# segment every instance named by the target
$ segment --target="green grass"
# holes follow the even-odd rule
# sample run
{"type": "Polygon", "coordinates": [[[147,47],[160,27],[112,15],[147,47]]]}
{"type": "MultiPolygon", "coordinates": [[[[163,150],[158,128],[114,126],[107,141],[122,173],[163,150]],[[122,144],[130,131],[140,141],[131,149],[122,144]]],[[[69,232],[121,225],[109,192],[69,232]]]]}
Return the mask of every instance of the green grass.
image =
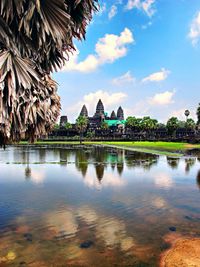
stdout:
{"type": "Polygon", "coordinates": [[[147,142],[104,142],[111,145],[117,145],[131,147],[146,148],[160,150],[176,151],[180,150],[184,151],[190,148],[200,148],[200,144],[193,144],[195,145],[187,143],[169,142],[151,142],[145,141],[147,142]]]}
{"type": "Polygon", "coordinates": [[[194,144],[196,145],[186,143],[170,142],[151,142],[145,141],[147,142],[106,142],[105,144],[113,146],[120,148],[123,148],[138,151],[155,154],[160,155],[172,156],[177,157],[183,156],[186,150],[196,148],[200,149],[200,144],[194,144]]]}
{"type": "MultiPolygon", "coordinates": [[[[89,142],[87,141],[83,143],[86,145],[94,145],[92,144],[105,145],[110,146],[118,148],[122,148],[130,150],[161,155],[171,156],[178,157],[183,156],[186,150],[196,148],[200,149],[200,144],[179,143],[177,142],[147,142],[149,141],[142,142],[144,141],[138,142],[113,142],[115,141],[109,142],[89,142]]],[[[77,141],[39,141],[34,144],[38,145],[77,145],[80,143],[77,141]]],[[[26,142],[21,142],[20,144],[24,145],[28,143],[26,142]]]]}

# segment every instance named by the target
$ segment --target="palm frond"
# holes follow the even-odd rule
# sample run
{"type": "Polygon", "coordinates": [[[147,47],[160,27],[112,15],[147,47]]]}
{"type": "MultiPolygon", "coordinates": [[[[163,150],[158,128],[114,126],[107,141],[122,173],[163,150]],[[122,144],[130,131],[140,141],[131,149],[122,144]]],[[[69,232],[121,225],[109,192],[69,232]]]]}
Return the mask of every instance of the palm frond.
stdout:
{"type": "Polygon", "coordinates": [[[0,144],[4,143],[8,140],[19,141],[24,135],[32,141],[42,135],[46,135],[53,127],[60,113],[60,99],[57,93],[57,84],[51,79],[50,74],[55,70],[60,69],[66,60],[65,55],[75,49],[73,43],[73,38],[85,39],[86,27],[92,18],[93,12],[97,11],[98,7],[97,0],[1,0],[0,3],[0,144]]]}

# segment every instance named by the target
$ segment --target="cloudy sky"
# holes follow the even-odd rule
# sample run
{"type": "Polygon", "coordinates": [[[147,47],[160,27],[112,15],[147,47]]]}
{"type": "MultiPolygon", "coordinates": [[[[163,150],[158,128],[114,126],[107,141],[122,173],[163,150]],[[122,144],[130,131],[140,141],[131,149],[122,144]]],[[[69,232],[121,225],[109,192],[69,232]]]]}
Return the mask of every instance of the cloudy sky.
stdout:
{"type": "Polygon", "coordinates": [[[199,89],[200,85],[200,0],[110,0],[101,2],[101,10],[94,18],[87,30],[86,40],[81,42],[75,42],[78,51],[72,55],[62,70],[53,75],[59,84],[59,91],[62,101],[62,115],[67,115],[72,123],[77,117],[83,104],[87,105],[90,116],[94,113],[96,104],[99,98],[103,100],[106,112],[110,112],[120,105],[124,108],[126,117],[130,115],[141,117],[147,114],[164,122],[171,116],[177,116],[183,120],[184,109],[189,109],[195,119],[195,111],[200,99],[199,89]]]}

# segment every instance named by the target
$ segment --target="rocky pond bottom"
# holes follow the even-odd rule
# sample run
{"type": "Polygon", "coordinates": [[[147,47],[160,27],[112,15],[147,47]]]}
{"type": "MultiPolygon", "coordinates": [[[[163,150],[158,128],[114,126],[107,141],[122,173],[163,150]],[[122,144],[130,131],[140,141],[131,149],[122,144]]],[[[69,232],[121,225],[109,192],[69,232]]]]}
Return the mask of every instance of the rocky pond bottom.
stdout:
{"type": "Polygon", "coordinates": [[[37,147],[31,146],[29,147],[8,147],[5,151],[0,149],[0,267],[12,266],[17,267],[61,267],[65,266],[76,267],[124,266],[137,267],[160,266],[164,267],[187,266],[200,266],[199,254],[200,250],[200,153],[196,150],[194,156],[182,158],[172,158],[116,149],[90,146],[86,147],[72,146],[63,148],[37,147]]]}

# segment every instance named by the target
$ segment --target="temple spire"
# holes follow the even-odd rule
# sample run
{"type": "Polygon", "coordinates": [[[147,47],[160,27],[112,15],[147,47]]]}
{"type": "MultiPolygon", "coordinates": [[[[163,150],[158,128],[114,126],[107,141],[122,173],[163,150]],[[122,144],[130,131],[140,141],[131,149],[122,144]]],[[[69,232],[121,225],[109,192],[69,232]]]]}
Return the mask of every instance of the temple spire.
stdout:
{"type": "Polygon", "coordinates": [[[87,117],[88,117],[88,111],[85,105],[84,104],[81,110],[80,115],[80,116],[87,117]]]}
{"type": "Polygon", "coordinates": [[[101,117],[99,116],[104,115],[104,106],[101,100],[102,99],[99,99],[98,104],[97,102],[95,117],[101,117]]]}
{"type": "Polygon", "coordinates": [[[111,114],[111,118],[110,116],[111,120],[116,120],[117,118],[117,117],[114,110],[113,110],[111,114]]]}
{"type": "Polygon", "coordinates": [[[124,112],[121,106],[120,106],[117,111],[117,119],[120,120],[124,120],[124,112]]]}

